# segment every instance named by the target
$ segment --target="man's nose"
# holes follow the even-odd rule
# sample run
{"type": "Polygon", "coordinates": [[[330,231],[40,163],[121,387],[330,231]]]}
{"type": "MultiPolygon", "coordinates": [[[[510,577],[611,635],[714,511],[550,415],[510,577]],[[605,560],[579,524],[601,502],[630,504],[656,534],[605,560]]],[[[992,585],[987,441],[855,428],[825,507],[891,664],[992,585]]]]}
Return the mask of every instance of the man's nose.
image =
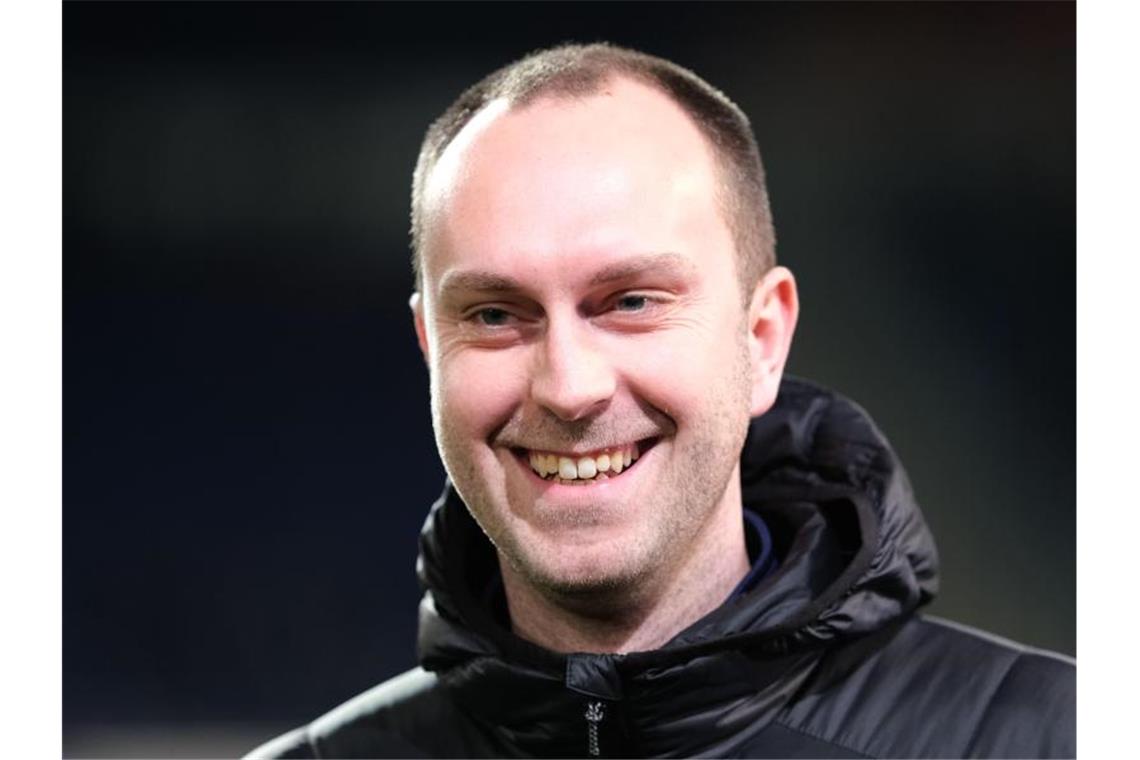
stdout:
{"type": "Polygon", "coordinates": [[[532,397],[537,404],[546,408],[563,421],[571,421],[585,418],[604,409],[614,394],[616,387],[615,369],[586,324],[556,324],[552,323],[548,328],[537,357],[531,384],[532,397]]]}

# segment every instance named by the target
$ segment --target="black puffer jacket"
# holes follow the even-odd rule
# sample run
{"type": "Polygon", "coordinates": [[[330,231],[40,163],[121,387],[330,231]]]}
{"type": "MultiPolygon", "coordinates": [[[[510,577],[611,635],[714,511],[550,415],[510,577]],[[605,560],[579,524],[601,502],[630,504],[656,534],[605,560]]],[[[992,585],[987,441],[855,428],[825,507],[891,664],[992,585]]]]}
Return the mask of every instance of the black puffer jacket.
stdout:
{"type": "Polygon", "coordinates": [[[747,593],[721,606],[656,651],[617,655],[559,655],[512,636],[500,606],[487,601],[497,567],[492,548],[451,488],[433,509],[421,537],[420,577],[425,590],[420,612],[419,656],[422,666],[376,687],[310,724],[255,750],[253,757],[577,756],[865,757],[1063,757],[1075,755],[1075,667],[1071,661],[914,613],[937,591],[937,554],[900,464],[882,436],[857,405],[801,380],[786,380],[775,408],[753,422],[742,460],[744,504],[762,514],[774,536],[782,565],[747,593]]]}

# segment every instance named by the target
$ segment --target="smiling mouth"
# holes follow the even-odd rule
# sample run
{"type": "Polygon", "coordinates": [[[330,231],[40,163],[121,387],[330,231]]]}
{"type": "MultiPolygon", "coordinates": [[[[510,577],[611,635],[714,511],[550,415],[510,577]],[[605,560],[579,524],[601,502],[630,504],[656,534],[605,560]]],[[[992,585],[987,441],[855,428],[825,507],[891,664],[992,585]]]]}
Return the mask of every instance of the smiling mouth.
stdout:
{"type": "Polygon", "coordinates": [[[568,453],[516,448],[512,448],[512,453],[538,476],[548,482],[566,485],[586,485],[616,478],[636,465],[638,459],[659,441],[658,436],[631,443],[594,451],[586,454],[568,453]]]}

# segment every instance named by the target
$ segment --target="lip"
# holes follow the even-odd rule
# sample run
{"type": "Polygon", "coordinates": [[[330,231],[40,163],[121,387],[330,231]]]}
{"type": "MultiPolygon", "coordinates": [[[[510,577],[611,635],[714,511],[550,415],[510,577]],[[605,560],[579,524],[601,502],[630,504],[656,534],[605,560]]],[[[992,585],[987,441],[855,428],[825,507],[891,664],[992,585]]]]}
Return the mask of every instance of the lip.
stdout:
{"type": "Polygon", "coordinates": [[[583,485],[565,485],[555,480],[547,480],[541,477],[530,467],[526,450],[512,450],[507,453],[522,472],[525,480],[534,493],[534,499],[551,505],[572,508],[576,506],[597,506],[619,502],[632,495],[643,476],[643,471],[648,471],[655,464],[657,447],[665,439],[659,436],[638,441],[639,458],[618,476],[598,481],[591,481],[583,485]]]}

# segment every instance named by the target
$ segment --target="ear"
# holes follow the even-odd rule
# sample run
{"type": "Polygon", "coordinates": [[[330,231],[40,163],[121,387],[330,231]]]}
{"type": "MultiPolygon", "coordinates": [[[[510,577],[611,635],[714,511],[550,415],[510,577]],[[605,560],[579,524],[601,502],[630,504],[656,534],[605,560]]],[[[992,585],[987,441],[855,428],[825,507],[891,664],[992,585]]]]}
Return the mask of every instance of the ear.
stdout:
{"type": "Polygon", "coordinates": [[[425,362],[430,365],[429,356],[429,346],[423,311],[423,301],[420,291],[414,291],[409,300],[409,306],[413,315],[414,328],[417,336],[417,341],[425,362]]]}
{"type": "Polygon", "coordinates": [[[749,308],[749,339],[752,374],[752,390],[751,413],[755,417],[769,410],[775,402],[784,368],[790,349],[799,311],[798,297],[795,280],[791,272],[784,267],[774,267],[761,278],[753,292],[749,308]]]}

